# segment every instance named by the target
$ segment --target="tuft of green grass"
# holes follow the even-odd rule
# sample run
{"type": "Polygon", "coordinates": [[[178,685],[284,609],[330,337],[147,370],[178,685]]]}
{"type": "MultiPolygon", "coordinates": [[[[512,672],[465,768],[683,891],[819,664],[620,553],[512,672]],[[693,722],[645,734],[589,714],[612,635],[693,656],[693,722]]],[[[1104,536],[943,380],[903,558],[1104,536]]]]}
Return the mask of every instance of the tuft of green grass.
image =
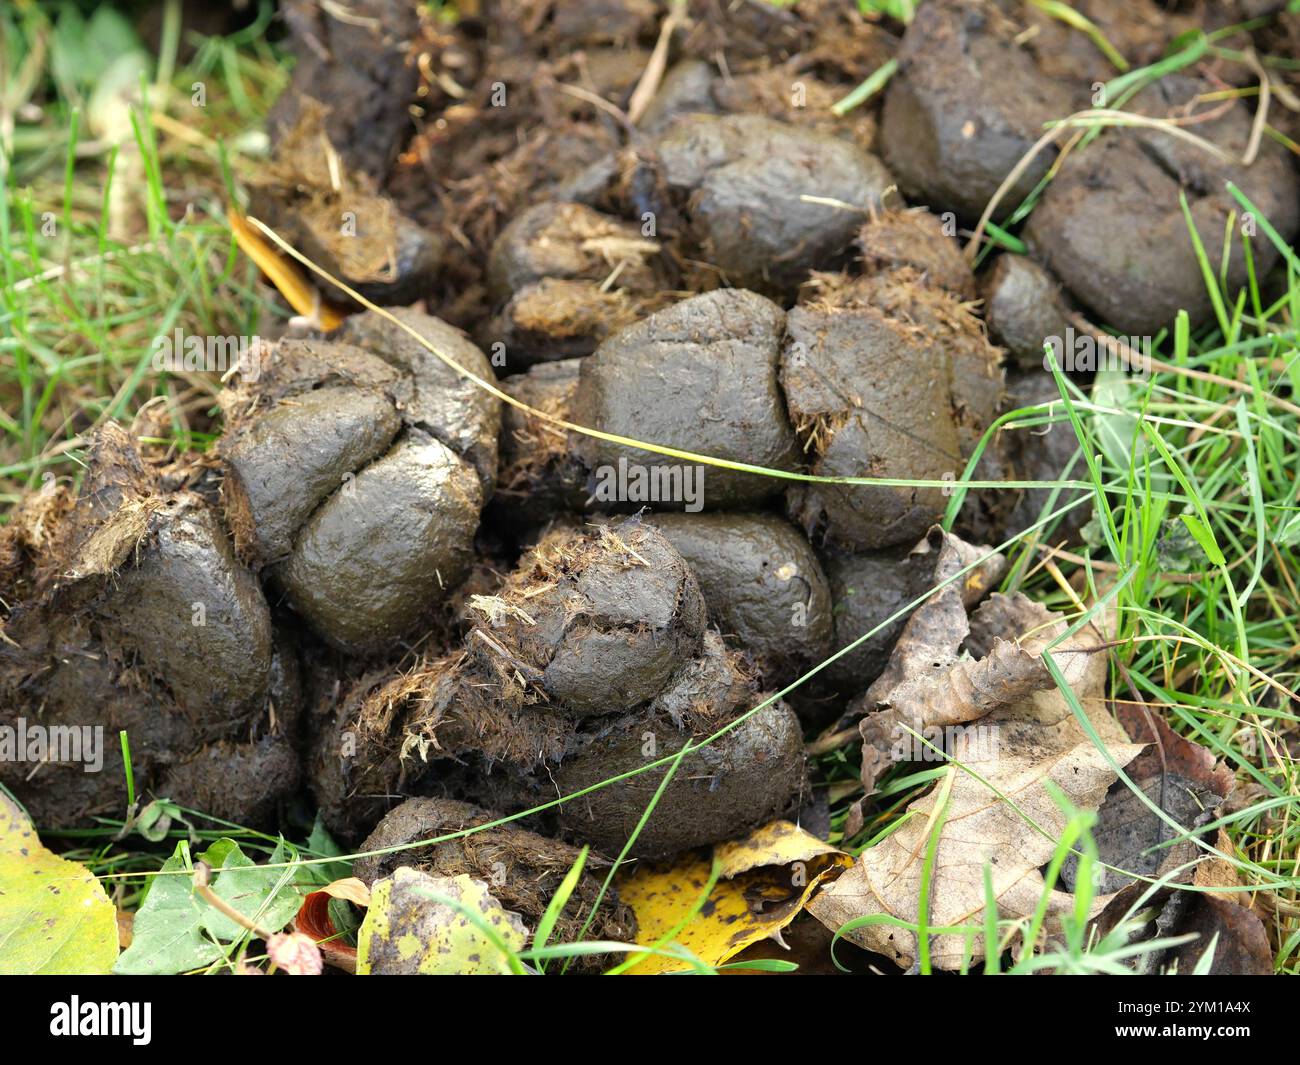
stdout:
{"type": "Polygon", "coordinates": [[[255,164],[266,145],[255,123],[288,78],[283,64],[263,39],[269,4],[258,23],[230,38],[192,38],[193,58],[177,70],[180,29],[168,5],[162,57],[151,62],[126,21],[105,7],[87,21],[68,5],[53,18],[37,5],[0,13],[0,52],[28,55],[26,63],[0,67],[0,346],[0,505],[10,504],[45,477],[76,479],[86,432],[110,418],[130,422],[145,412],[144,434],[162,449],[201,450],[212,440],[217,374],[202,372],[160,375],[151,368],[154,338],[172,334],[254,336],[277,312],[249,262],[237,256],[224,217],[230,169],[255,164]],[[98,61],[106,38],[134,61],[126,77],[122,64],[98,61]]]}

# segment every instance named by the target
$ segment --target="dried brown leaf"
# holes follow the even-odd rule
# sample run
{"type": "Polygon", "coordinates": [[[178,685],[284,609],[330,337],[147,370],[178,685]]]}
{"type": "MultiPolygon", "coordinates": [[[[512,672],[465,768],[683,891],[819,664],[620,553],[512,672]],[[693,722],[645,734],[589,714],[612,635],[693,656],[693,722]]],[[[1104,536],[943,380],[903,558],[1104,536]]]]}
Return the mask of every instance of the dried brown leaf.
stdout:
{"type": "MultiPolygon", "coordinates": [[[[1092,743],[1043,663],[1042,651],[1067,630],[1066,621],[1021,596],[994,596],[968,619],[959,594],[941,592],[920,608],[906,627],[889,669],[864,697],[878,712],[864,721],[864,780],[871,778],[901,728],[975,722],[982,728],[958,733],[948,753],[957,764],[931,872],[929,926],[982,926],[985,905],[984,870],[989,869],[1000,918],[1016,919],[1031,915],[1047,887],[1040,870],[1050,860],[1067,819],[1045,786],[1049,780],[1079,808],[1097,810],[1116,776],[1110,760],[1123,767],[1141,752],[1109,714],[1104,695],[1107,667],[1103,633],[1089,623],[1050,651],[1107,750],[1103,752],[1092,743]],[[962,648],[980,657],[960,658],[962,648]]],[[[910,817],[901,828],[862,855],[858,863],[812,901],[810,911],[833,930],[860,916],[884,914],[916,924],[926,849],[936,805],[936,790],[910,804],[910,817]]],[[[916,936],[904,929],[878,923],[846,932],[849,941],[908,966],[916,959],[916,936]]],[[[960,967],[969,947],[965,934],[940,934],[931,941],[932,964],[940,968],[960,967]]],[[[1074,904],[1074,896],[1055,889],[1049,894],[1047,934],[1074,904]]],[[[983,951],[982,936],[974,934],[969,945],[977,959],[983,951]]]]}

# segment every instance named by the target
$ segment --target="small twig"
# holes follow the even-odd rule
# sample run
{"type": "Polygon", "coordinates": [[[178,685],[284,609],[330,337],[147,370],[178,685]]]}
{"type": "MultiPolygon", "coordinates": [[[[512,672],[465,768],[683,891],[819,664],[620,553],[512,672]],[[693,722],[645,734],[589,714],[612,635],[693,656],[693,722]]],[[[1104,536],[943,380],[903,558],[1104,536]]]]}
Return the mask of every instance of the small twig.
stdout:
{"type": "Polygon", "coordinates": [[[800,202],[808,203],[830,207],[836,209],[871,216],[874,212],[871,207],[864,207],[831,197],[824,197],[811,194],[800,194],[799,198],[800,202]]]}
{"type": "Polygon", "coordinates": [[[1272,889],[1268,891],[1262,891],[1255,896],[1255,902],[1267,907],[1280,915],[1291,917],[1300,917],[1300,905],[1273,897],[1272,889]]]}
{"type": "Polygon", "coordinates": [[[152,111],[151,116],[152,122],[171,136],[209,152],[214,152],[218,150],[217,142],[185,124],[174,119],[162,111],[152,111]]]}
{"type": "MultiPolygon", "coordinates": [[[[1144,372],[1151,370],[1191,378],[1218,385],[1248,395],[1256,395],[1258,390],[1250,384],[1208,372],[1180,366],[1157,359],[1149,355],[1136,353],[1125,343],[1099,329],[1080,314],[1071,313],[1066,317],[1073,327],[1093,338],[1121,359],[1128,368],[1144,372]]],[[[1265,400],[1293,414],[1300,416],[1300,407],[1270,392],[1261,393],[1265,400]]]]}
{"type": "Polygon", "coordinates": [[[1242,156],[1242,166],[1250,166],[1256,158],[1266,126],[1271,97],[1271,84],[1267,73],[1260,62],[1253,47],[1247,47],[1244,52],[1247,62],[1260,81],[1259,99],[1247,146],[1242,156]]]}
{"type": "Polygon", "coordinates": [[[627,114],[611,102],[594,93],[575,85],[561,83],[557,86],[560,91],[582,100],[606,112],[616,119],[622,125],[630,130],[633,126],[627,114]]]}
{"type": "Polygon", "coordinates": [[[41,283],[57,279],[66,273],[70,274],[76,270],[155,250],[159,245],[150,241],[135,246],[113,250],[71,261],[65,265],[59,265],[51,267],[41,273],[18,280],[12,287],[12,291],[19,292],[41,283]]]}
{"type": "Polygon", "coordinates": [[[206,902],[238,925],[252,932],[259,938],[265,940],[270,938],[273,933],[261,927],[218,896],[209,884],[212,869],[207,863],[200,861],[195,864],[193,880],[194,890],[206,902]]]}
{"type": "MultiPolygon", "coordinates": [[[[1038,544],[1034,546],[1038,553],[1051,557],[1057,557],[1071,563],[1106,572],[1124,572],[1126,567],[1104,560],[1091,559],[1057,546],[1038,544]]],[[[1217,575],[1217,571],[1201,571],[1190,573],[1159,571],[1152,576],[1173,583],[1192,584],[1217,575]]],[[[1231,571],[1247,560],[1248,556],[1241,556],[1227,567],[1231,571]]]]}
{"type": "Polygon", "coordinates": [[[1050,555],[1044,559],[1043,566],[1058,586],[1074,604],[1080,612],[1084,612],[1086,608],[1074,589],[1066,579],[1064,575],[1050,555]]]}
{"type": "Polygon", "coordinates": [[[662,22],[659,35],[647,65],[630,98],[627,111],[627,120],[635,126],[643,116],[657,92],[667,67],[669,48],[673,34],[686,19],[686,0],[673,0],[670,11],[662,22]]]}
{"type": "Polygon", "coordinates": [[[862,741],[860,729],[856,726],[821,736],[806,745],[806,753],[812,756],[821,755],[837,749],[850,743],[862,741]]]}
{"type": "Polygon", "coordinates": [[[1131,643],[1164,642],[1171,642],[1178,645],[1189,644],[1211,654],[1222,662],[1249,673],[1262,683],[1276,691],[1289,701],[1300,702],[1300,694],[1294,691],[1272,678],[1256,667],[1223,648],[1214,645],[1204,646],[1186,637],[1176,634],[1153,633],[1146,635],[1135,635],[1129,638],[1131,643]]]}
{"type": "Polygon", "coordinates": [[[333,0],[321,0],[320,8],[337,20],[351,26],[368,29],[378,32],[384,27],[380,19],[357,15],[346,6],[333,0]]]}

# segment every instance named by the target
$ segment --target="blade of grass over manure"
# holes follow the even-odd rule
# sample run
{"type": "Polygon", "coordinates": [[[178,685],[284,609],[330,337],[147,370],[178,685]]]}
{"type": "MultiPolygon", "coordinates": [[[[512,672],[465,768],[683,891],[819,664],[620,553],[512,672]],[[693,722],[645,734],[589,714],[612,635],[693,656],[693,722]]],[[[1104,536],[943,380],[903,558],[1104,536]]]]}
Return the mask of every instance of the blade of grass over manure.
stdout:
{"type": "Polygon", "coordinates": [[[879,91],[881,91],[898,70],[898,62],[896,58],[891,58],[884,63],[848,94],[832,105],[831,110],[837,117],[842,117],[850,111],[864,103],[879,91]]]}
{"type": "Polygon", "coordinates": [[[946,819],[948,804],[956,771],[950,767],[946,772],[937,791],[931,815],[925,853],[921,869],[917,912],[918,916],[916,936],[917,948],[916,962],[919,972],[924,975],[931,975],[929,912],[935,862],[942,829],[946,819]]]}
{"type": "MultiPolygon", "coordinates": [[[[559,886],[556,890],[537,925],[533,939],[533,949],[541,949],[546,947],[557,921],[578,883],[584,870],[590,848],[584,845],[559,886]]],[[[540,968],[545,971],[544,961],[540,968]]]]}
{"type": "MultiPolygon", "coordinates": [[[[1174,53],[1148,66],[1123,73],[1103,85],[1100,100],[1118,111],[1141,90],[1163,77],[1183,69],[1200,60],[1210,46],[1208,36],[1198,29],[1184,36],[1189,42],[1174,53]]],[[[1036,206],[1047,186],[1055,177],[1069,152],[1087,147],[1100,133],[1103,127],[1094,126],[1076,132],[1062,149],[1055,162],[1024,199],[1004,220],[1004,225],[1016,225],[1024,221],[1036,206]]],[[[969,246],[980,245],[972,260],[973,265],[980,266],[993,244],[982,244],[984,228],[992,228],[992,215],[998,204],[1014,185],[1014,181],[997,191],[988,205],[982,220],[983,226],[974,230],[969,246]]],[[[1041,149],[1035,145],[1021,161],[1026,165],[1041,149]]]]}
{"type": "Polygon", "coordinates": [[[971,484],[971,479],[988,447],[1003,428],[1010,426],[1017,428],[1032,428],[1056,424],[1062,420],[1054,414],[1055,401],[1018,408],[999,415],[987,428],[976,445],[961,475],[951,486],[951,493],[941,524],[945,531],[951,531],[966,500],[971,484]]]}
{"type": "Polygon", "coordinates": [[[1031,0],[1033,5],[1044,13],[1085,34],[1112,65],[1122,72],[1127,72],[1130,68],[1130,64],[1093,21],[1060,0],[1031,0]]]}
{"type": "MultiPolygon", "coordinates": [[[[609,869],[591,906],[578,935],[580,941],[594,921],[600,905],[608,893],[618,871],[628,859],[629,854],[687,754],[694,749],[688,739],[670,761],[665,772],[649,802],[639,818],[636,825],[609,869]]],[[[716,876],[711,876],[711,882],[716,884],[716,876]]]]}
{"type": "MultiPolygon", "coordinates": [[[[913,487],[948,488],[952,481],[938,480],[853,477],[828,477],[776,469],[697,453],[607,432],[572,422],[525,403],[458,363],[415,329],[329,273],[291,245],[272,229],[256,218],[250,217],[246,220],[282,251],[364,307],[402,330],[456,373],[492,396],[535,418],[561,429],[624,447],[642,450],[692,463],[707,465],[739,472],[808,483],[886,487],[913,487]]],[[[1059,481],[980,481],[968,483],[968,487],[993,488],[1051,488],[1059,481]]],[[[1082,483],[1066,487],[1088,487],[1082,483]]]]}
{"type": "MultiPolygon", "coordinates": [[[[1233,331],[1230,325],[1220,284],[1214,273],[1198,229],[1192,216],[1185,192],[1180,190],[1179,201],[1198,264],[1201,270],[1206,289],[1222,334],[1226,338],[1231,337],[1233,331]]],[[[1231,247],[1231,242],[1225,240],[1224,247],[1225,254],[1231,247]]]]}
{"type": "Polygon", "coordinates": [[[1071,130],[1099,130],[1107,128],[1135,128],[1160,130],[1203,150],[1222,162],[1229,163],[1237,161],[1235,157],[1211,142],[1182,128],[1174,120],[1154,118],[1136,113],[1103,107],[1081,110],[1063,119],[1051,121],[1048,130],[1040,136],[1015,165],[990,199],[968,241],[965,250],[968,260],[973,260],[979,250],[983,234],[999,204],[1021,178],[1038,155],[1064,133],[1071,130]]]}

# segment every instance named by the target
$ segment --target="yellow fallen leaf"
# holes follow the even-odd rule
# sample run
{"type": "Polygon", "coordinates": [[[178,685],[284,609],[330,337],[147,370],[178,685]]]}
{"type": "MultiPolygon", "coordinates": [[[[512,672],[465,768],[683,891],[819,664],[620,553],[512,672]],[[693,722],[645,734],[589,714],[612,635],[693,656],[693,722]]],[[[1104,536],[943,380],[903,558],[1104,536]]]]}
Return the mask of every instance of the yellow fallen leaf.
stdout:
{"type": "Polygon", "coordinates": [[[0,792],[0,945],[0,974],[108,974],[118,954],[119,933],[115,908],[98,880],[83,865],[60,857],[45,849],[24,812],[4,794],[0,792]]]}
{"type": "Polygon", "coordinates": [[[343,315],[323,301],[319,292],[296,265],[282,257],[232,206],[227,213],[228,220],[238,245],[261,270],[298,314],[310,318],[326,331],[336,328],[344,319],[343,315]]]}
{"type": "MultiPolygon", "coordinates": [[[[618,883],[619,899],[633,909],[638,923],[637,944],[651,947],[668,937],[710,965],[720,965],[745,948],[780,931],[792,921],[827,874],[852,865],[851,858],[789,822],[777,821],[755,831],[744,839],[717,846],[712,857],[700,852],[688,852],[672,863],[643,863],[618,883]],[[707,887],[715,858],[721,875],[697,915],[672,936],[707,887]]],[[[627,970],[630,974],[647,975],[690,969],[689,963],[657,953],[645,957],[627,970]]]]}
{"type": "Polygon", "coordinates": [[[798,862],[806,863],[826,855],[842,855],[845,867],[852,864],[850,858],[828,843],[788,821],[778,820],[761,827],[742,839],[718,844],[713,850],[721,866],[720,876],[724,879],[731,879],[741,874],[763,866],[788,865],[798,862]]]}
{"type": "Polygon", "coordinates": [[[518,915],[505,909],[484,883],[465,874],[442,878],[408,867],[398,867],[391,876],[374,882],[371,905],[358,933],[356,969],[357,975],[486,975],[510,973],[512,953],[524,948],[529,933],[518,915]]]}

